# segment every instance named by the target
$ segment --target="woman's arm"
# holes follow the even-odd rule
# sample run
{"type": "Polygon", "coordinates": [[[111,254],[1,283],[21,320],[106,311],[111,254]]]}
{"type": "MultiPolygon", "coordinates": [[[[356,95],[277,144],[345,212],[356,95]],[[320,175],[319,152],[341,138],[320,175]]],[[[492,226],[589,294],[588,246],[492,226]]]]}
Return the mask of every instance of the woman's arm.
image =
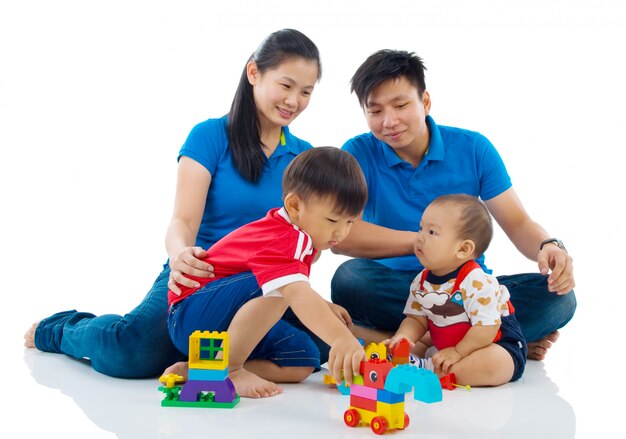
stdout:
{"type": "Polygon", "coordinates": [[[548,233],[537,223],[532,220],[525,210],[520,199],[512,187],[501,194],[484,202],[494,218],[519,251],[529,259],[537,262],[541,273],[546,274],[552,270],[548,279],[549,289],[560,294],[564,294],[572,290],[575,284],[573,274],[572,257],[555,245],[545,245],[541,251],[539,249],[542,242],[550,237],[548,233]]]}
{"type": "Polygon", "coordinates": [[[201,222],[207,195],[211,182],[211,175],[206,168],[194,160],[184,156],[179,159],[176,191],[173,215],[166,234],[166,249],[170,259],[169,263],[171,270],[169,287],[173,292],[180,293],[177,283],[189,287],[195,287],[199,286],[196,282],[184,276],[186,274],[201,277],[212,277],[212,266],[200,260],[207,255],[205,250],[194,246],[201,222]]]}
{"type": "Polygon", "coordinates": [[[417,233],[410,231],[400,231],[376,225],[362,220],[357,220],[353,225],[349,234],[343,242],[331,249],[333,253],[354,257],[375,259],[408,255],[413,253],[413,244],[417,233]]]}

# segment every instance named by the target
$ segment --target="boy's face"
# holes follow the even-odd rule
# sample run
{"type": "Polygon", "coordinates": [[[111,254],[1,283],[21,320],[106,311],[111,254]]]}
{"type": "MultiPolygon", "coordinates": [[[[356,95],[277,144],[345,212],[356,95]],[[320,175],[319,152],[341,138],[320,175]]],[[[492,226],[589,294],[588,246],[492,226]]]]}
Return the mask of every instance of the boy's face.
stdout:
{"type": "Polygon", "coordinates": [[[365,104],[364,111],[368,126],[376,138],[390,145],[401,158],[405,159],[404,155],[414,152],[425,152],[422,150],[428,146],[429,134],[426,120],[430,107],[430,97],[426,90],[420,100],[417,88],[404,76],[396,79],[390,79],[380,84],[370,93],[365,104]]]}
{"type": "Polygon", "coordinates": [[[458,257],[462,242],[457,233],[458,210],[451,206],[443,204],[429,205],[424,212],[420,223],[420,227],[414,245],[414,251],[421,264],[436,275],[444,275],[456,270],[462,261],[458,257]]]}
{"type": "Polygon", "coordinates": [[[321,198],[313,196],[306,201],[299,199],[297,209],[288,208],[289,215],[294,224],[311,236],[313,243],[313,247],[319,250],[326,250],[342,242],[347,236],[353,224],[357,217],[344,214],[336,214],[334,202],[333,197],[321,198]]]}

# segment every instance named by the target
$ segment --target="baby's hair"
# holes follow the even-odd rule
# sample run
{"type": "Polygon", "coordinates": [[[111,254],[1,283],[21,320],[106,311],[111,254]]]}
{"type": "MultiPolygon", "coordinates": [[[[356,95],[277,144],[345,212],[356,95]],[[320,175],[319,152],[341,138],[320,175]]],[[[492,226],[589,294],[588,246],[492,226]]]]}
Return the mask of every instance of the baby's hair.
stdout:
{"type": "Polygon", "coordinates": [[[443,204],[457,209],[459,221],[457,232],[460,239],[468,239],[474,242],[475,246],[475,252],[474,257],[480,257],[487,249],[493,236],[493,227],[490,214],[483,202],[477,197],[465,194],[451,194],[441,196],[435,199],[431,204],[443,204]]]}
{"type": "Polygon", "coordinates": [[[321,198],[334,197],[336,213],[356,216],[361,213],[367,201],[367,185],[361,169],[355,158],[350,154],[336,147],[315,147],[299,154],[289,165],[285,171],[282,178],[283,200],[288,193],[295,193],[306,202],[312,195],[321,198]]]}

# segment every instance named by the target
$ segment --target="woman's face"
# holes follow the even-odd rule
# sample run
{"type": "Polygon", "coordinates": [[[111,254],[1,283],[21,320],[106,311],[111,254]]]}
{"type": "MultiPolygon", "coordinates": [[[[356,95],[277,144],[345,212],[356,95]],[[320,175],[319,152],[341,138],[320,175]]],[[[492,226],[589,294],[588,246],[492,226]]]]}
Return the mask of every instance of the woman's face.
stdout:
{"type": "Polygon", "coordinates": [[[260,73],[252,60],[247,67],[249,81],[252,85],[255,102],[261,127],[287,126],[308,106],[314,87],[317,82],[319,73],[317,62],[300,58],[288,58],[275,68],[260,73]]]}

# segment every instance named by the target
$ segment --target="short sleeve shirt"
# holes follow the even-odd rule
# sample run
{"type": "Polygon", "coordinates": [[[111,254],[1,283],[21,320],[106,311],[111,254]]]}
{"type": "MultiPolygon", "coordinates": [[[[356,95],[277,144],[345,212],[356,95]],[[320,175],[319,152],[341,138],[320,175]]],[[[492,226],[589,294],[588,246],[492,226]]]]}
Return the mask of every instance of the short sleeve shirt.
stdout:
{"type": "MultiPolygon", "coordinates": [[[[437,197],[444,194],[465,193],[488,200],[501,194],[512,186],[511,181],[501,157],[488,139],[479,133],[462,129],[437,125],[428,115],[426,119],[430,135],[429,147],[424,158],[416,168],[401,159],[389,145],[379,140],[370,132],[350,139],[341,147],[356,158],[364,173],[368,187],[368,200],[363,215],[363,220],[382,226],[398,230],[417,231],[424,209],[437,197]]],[[[393,270],[412,270],[423,268],[414,254],[400,257],[377,260],[393,270]]],[[[483,255],[476,261],[485,269],[483,255]]]]}
{"type": "Polygon", "coordinates": [[[180,151],[179,157],[186,156],[198,162],[208,170],[212,178],[196,242],[197,246],[207,249],[220,239],[238,227],[263,217],[269,209],[282,206],[282,176],[285,169],[295,156],[313,146],[291,134],[288,127],[283,127],[283,134],[280,143],[272,155],[266,160],[260,180],[255,184],[250,182],[240,175],[234,164],[227,133],[227,116],[220,118],[207,120],[197,125],[192,129],[180,151]]]}
{"type": "Polygon", "coordinates": [[[429,272],[422,283],[422,271],[411,284],[410,293],[404,309],[404,315],[424,316],[428,318],[433,341],[438,349],[456,345],[458,341],[458,331],[464,332],[471,326],[482,326],[497,325],[501,323],[501,317],[508,316],[510,312],[508,304],[510,297],[508,290],[505,286],[499,284],[496,278],[486,273],[481,268],[476,268],[469,272],[460,284],[457,291],[452,291],[457,277],[447,278],[440,278],[429,272]]]}
{"type": "Polygon", "coordinates": [[[188,288],[181,285],[182,294],[178,296],[169,291],[168,296],[169,303],[173,304],[192,294],[207,283],[243,272],[252,272],[265,295],[280,295],[279,289],[294,282],[301,281],[309,282],[310,268],[316,253],[309,235],[290,222],[289,218],[284,208],[277,208],[269,211],[265,217],[237,229],[220,240],[209,249],[205,261],[213,265],[215,277],[211,279],[188,276],[201,284],[200,288],[188,288]]]}

